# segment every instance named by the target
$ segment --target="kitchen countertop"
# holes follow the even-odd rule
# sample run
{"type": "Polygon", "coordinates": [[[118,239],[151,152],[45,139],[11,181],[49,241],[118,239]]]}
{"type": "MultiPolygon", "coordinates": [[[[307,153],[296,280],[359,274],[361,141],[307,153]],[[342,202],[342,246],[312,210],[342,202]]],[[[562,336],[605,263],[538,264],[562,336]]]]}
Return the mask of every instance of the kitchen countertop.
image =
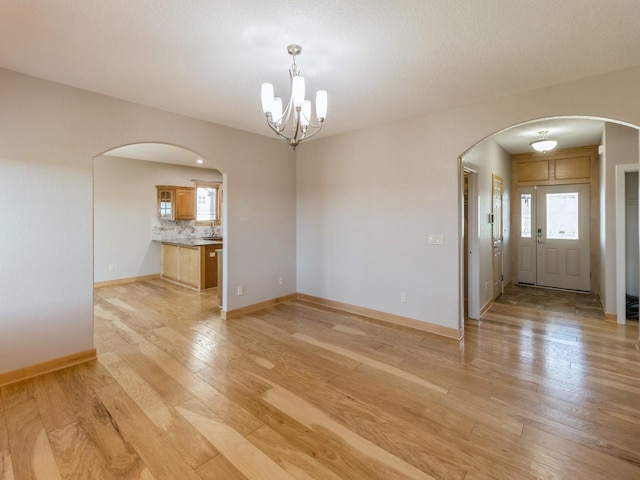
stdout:
{"type": "Polygon", "coordinates": [[[161,243],[173,245],[186,246],[197,246],[218,245],[223,246],[223,240],[212,240],[200,238],[194,238],[190,239],[186,238],[178,238],[176,239],[165,239],[161,240],[160,239],[161,243]]]}

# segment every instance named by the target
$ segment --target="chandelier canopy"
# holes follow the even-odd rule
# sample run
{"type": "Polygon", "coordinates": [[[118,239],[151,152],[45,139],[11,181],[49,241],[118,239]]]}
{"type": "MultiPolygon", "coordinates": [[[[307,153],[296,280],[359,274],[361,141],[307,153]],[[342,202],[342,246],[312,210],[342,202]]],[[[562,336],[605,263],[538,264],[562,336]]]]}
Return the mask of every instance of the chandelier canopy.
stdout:
{"type": "Polygon", "coordinates": [[[293,63],[289,71],[290,81],[290,97],[284,109],[282,99],[274,96],[273,83],[263,83],[261,92],[262,106],[268,125],[281,139],[285,141],[294,149],[302,141],[310,138],[319,133],[322,128],[327,112],[327,93],[324,89],[317,91],[315,104],[316,124],[311,121],[311,102],[305,99],[305,78],[301,76],[294,58],[301,53],[302,49],[300,45],[292,44],[287,47],[288,52],[293,58],[293,63]]]}
{"type": "Polygon", "coordinates": [[[548,130],[543,130],[539,132],[540,139],[530,143],[531,147],[533,147],[536,151],[545,153],[550,150],[551,150],[559,143],[555,140],[549,139],[547,138],[548,130]]]}

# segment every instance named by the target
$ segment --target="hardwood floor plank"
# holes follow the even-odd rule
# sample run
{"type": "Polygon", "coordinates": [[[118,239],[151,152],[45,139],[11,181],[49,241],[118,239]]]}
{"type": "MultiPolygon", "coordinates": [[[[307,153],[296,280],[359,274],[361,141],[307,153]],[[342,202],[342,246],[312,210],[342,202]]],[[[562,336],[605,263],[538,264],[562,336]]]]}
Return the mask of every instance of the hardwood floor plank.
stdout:
{"type": "Polygon", "coordinates": [[[136,349],[135,351],[125,352],[119,352],[118,356],[124,360],[152,389],[156,391],[167,404],[173,406],[177,405],[193,397],[191,393],[160,368],[160,367],[150,360],[136,349]]]}
{"type": "Polygon", "coordinates": [[[175,408],[197,429],[241,472],[250,479],[261,480],[277,479],[282,480],[296,480],[292,476],[239,433],[227,425],[209,409],[196,399],[192,399],[175,408]]]}
{"type": "Polygon", "coordinates": [[[117,424],[118,429],[133,447],[146,466],[157,479],[167,479],[198,480],[196,473],[187,463],[184,457],[174,449],[166,433],[161,429],[155,426],[126,393],[119,384],[115,383],[103,388],[97,393],[113,420],[117,424]]]}
{"type": "Polygon", "coordinates": [[[245,435],[258,428],[262,423],[249,413],[229,400],[220,392],[179,363],[173,358],[151,343],[147,342],[138,346],[141,352],[188,390],[198,399],[210,407],[215,414],[226,422],[235,430],[245,435]]]}
{"type": "Polygon", "coordinates": [[[331,351],[337,354],[351,359],[372,368],[393,376],[399,379],[405,380],[440,393],[446,394],[450,386],[440,380],[443,385],[439,385],[404,370],[373,359],[352,351],[314,339],[314,338],[302,333],[295,333],[293,336],[298,339],[320,348],[331,351]]]}
{"type": "MultiPolygon", "coordinates": [[[[339,477],[344,478],[366,478],[370,480],[385,480],[389,478],[405,478],[405,476],[392,470],[383,468],[379,465],[372,465],[370,457],[352,450],[350,446],[329,431],[320,427],[313,430],[300,423],[287,412],[279,409],[259,398],[255,398],[255,391],[244,386],[249,383],[244,379],[237,379],[243,375],[258,376],[263,375],[270,378],[271,382],[260,381],[260,385],[269,385],[267,389],[262,389],[263,395],[270,388],[274,378],[280,380],[288,376],[277,375],[276,371],[262,368],[254,364],[247,364],[246,368],[230,373],[226,382],[226,394],[234,401],[250,411],[270,428],[279,436],[286,439],[301,456],[315,459],[339,477]]],[[[224,377],[216,375],[213,379],[222,382],[224,377]]],[[[198,374],[203,375],[208,369],[198,374]]]]}
{"type": "Polygon", "coordinates": [[[519,392],[515,392],[502,388],[494,391],[492,399],[499,403],[504,410],[513,414],[523,411],[528,412],[528,416],[533,415],[546,418],[550,420],[585,432],[610,438],[621,438],[630,448],[640,450],[640,440],[637,435],[640,418],[640,411],[636,418],[630,421],[611,414],[610,410],[604,405],[598,408],[588,408],[583,405],[536,394],[524,396],[519,392]]]}
{"type": "Polygon", "coordinates": [[[574,459],[570,463],[573,468],[580,471],[584,478],[601,478],[606,479],[614,477],[621,479],[635,479],[640,477],[640,465],[625,458],[616,457],[607,451],[600,451],[557,436],[534,427],[526,425],[521,437],[533,444],[545,447],[550,454],[557,457],[559,462],[567,462],[567,458],[574,459]]]}
{"type": "Polygon", "coordinates": [[[29,388],[26,381],[2,387],[2,394],[5,407],[5,414],[7,418],[7,430],[9,438],[9,444],[14,472],[17,478],[21,480],[60,480],[61,478],[44,426],[34,399],[28,392],[29,388]]]}
{"type": "Polygon", "coordinates": [[[121,387],[155,425],[166,433],[169,440],[185,460],[190,464],[192,468],[196,468],[215,456],[218,452],[214,450],[201,434],[179,416],[169,404],[140,377],[136,374],[134,370],[114,353],[106,353],[99,356],[99,362],[104,365],[121,387]]]}
{"type": "Polygon", "coordinates": [[[116,333],[129,343],[134,344],[146,341],[144,337],[126,324],[126,320],[122,320],[114,314],[98,305],[94,306],[94,316],[105,320],[104,325],[108,325],[113,332],[116,333]]]}
{"type": "MultiPolygon", "coordinates": [[[[272,357],[276,360],[272,363],[298,363],[304,366],[309,366],[309,363],[300,360],[310,353],[307,345],[281,329],[265,322],[256,317],[245,316],[232,334],[240,336],[243,341],[242,345],[246,350],[270,354],[267,358],[272,357]],[[264,338],[265,342],[255,343],[257,338],[264,338]]],[[[337,364],[349,368],[356,368],[360,362],[328,350],[317,349],[314,353],[320,361],[328,365],[337,364]]]]}
{"type": "MultiPolygon", "coordinates": [[[[380,468],[387,468],[407,476],[409,478],[433,480],[435,478],[392,454],[370,441],[345,427],[334,420],[328,415],[304,400],[278,385],[272,383],[272,389],[268,390],[263,396],[266,401],[275,407],[293,417],[299,422],[311,429],[320,427],[333,433],[346,444],[380,464],[380,468]]],[[[269,382],[265,378],[261,380],[269,382]]]]}
{"type": "Polygon", "coordinates": [[[392,411],[397,415],[409,422],[415,422],[419,425],[423,425],[426,430],[432,421],[459,433],[470,433],[478,420],[476,414],[470,415],[457,409],[453,403],[447,397],[439,394],[426,392],[419,394],[396,388],[392,385],[375,377],[364,376],[359,372],[343,372],[328,383],[344,396],[355,396],[365,402],[392,411]]]}
{"type": "Polygon", "coordinates": [[[47,432],[68,424],[74,422],[76,417],[55,376],[45,376],[35,377],[29,385],[30,387],[44,425],[47,432]]]}
{"type": "Polygon", "coordinates": [[[195,471],[202,480],[218,480],[222,479],[227,480],[250,480],[241,472],[228,460],[222,455],[218,455],[207,462],[195,471]]]}
{"type": "Polygon", "coordinates": [[[116,479],[121,477],[109,472],[101,457],[96,452],[80,426],[76,423],[71,423],[49,432],[48,436],[58,464],[62,478],[66,480],[72,480],[95,479],[97,480],[116,479]]]}
{"type": "Polygon", "coordinates": [[[100,389],[115,384],[115,380],[105,376],[101,366],[97,362],[91,366],[83,365],[57,372],[61,387],[74,409],[78,420],[78,424],[88,442],[98,454],[105,469],[112,477],[125,480],[132,480],[143,479],[149,476],[148,470],[99,397],[95,394],[95,389],[100,389]]]}
{"type": "Polygon", "coordinates": [[[10,453],[8,449],[3,449],[5,450],[0,450],[0,480],[15,480],[12,461],[10,453]]]}
{"type": "Polygon", "coordinates": [[[209,364],[199,358],[192,353],[187,342],[186,342],[173,330],[167,327],[162,327],[159,329],[155,329],[147,338],[148,342],[152,343],[160,349],[172,356],[181,364],[187,368],[193,373],[197,372],[209,366],[209,364]]]}
{"type": "Polygon", "coordinates": [[[248,435],[247,439],[262,451],[277,462],[296,479],[339,480],[344,477],[340,476],[324,465],[314,457],[303,452],[292,443],[269,427],[265,425],[248,435]]]}

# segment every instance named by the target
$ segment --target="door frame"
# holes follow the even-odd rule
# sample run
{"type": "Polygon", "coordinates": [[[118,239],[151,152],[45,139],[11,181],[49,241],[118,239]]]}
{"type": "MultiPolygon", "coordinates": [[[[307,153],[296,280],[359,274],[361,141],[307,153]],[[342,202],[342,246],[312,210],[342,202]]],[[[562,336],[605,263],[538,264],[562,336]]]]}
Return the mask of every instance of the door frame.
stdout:
{"type": "Polygon", "coordinates": [[[616,197],[615,206],[616,216],[616,281],[616,320],[618,324],[626,324],[626,197],[625,174],[629,172],[639,172],[640,168],[638,163],[634,164],[624,164],[616,165],[615,179],[616,197]]]}
{"type": "Polygon", "coordinates": [[[499,222],[500,250],[500,273],[501,277],[500,284],[500,294],[504,293],[504,196],[505,184],[504,180],[500,175],[492,174],[491,178],[492,186],[491,184],[492,224],[492,302],[500,295],[496,295],[496,286],[497,282],[495,282],[496,274],[496,265],[494,257],[495,241],[495,236],[496,232],[495,225],[496,221],[495,202],[495,185],[497,181],[501,184],[500,205],[499,213],[500,217],[499,222]]]}
{"type": "Polygon", "coordinates": [[[464,255],[468,257],[467,291],[468,295],[468,318],[478,320],[480,317],[480,305],[479,296],[480,276],[479,253],[478,220],[478,196],[479,188],[478,183],[479,167],[459,157],[459,170],[458,174],[459,194],[459,222],[461,234],[459,238],[459,328],[462,336],[464,336],[464,324],[465,320],[464,311],[464,255]],[[468,172],[468,251],[464,250],[463,228],[464,214],[464,172],[468,172]]]}
{"type": "Polygon", "coordinates": [[[590,206],[591,190],[590,183],[538,185],[534,190],[536,196],[535,201],[535,227],[532,232],[534,243],[536,264],[535,273],[535,285],[541,287],[556,288],[584,292],[591,292],[591,210],[590,206]],[[549,231],[548,194],[564,194],[574,192],[578,194],[579,234],[577,239],[552,239],[548,237],[549,231]],[[550,248],[559,252],[557,276],[548,273],[545,267],[550,248]],[[572,277],[567,273],[569,260],[568,253],[570,249],[574,250],[578,248],[578,274],[572,277]]]}
{"type": "MultiPolygon", "coordinates": [[[[512,154],[512,182],[511,191],[514,196],[519,187],[586,183],[590,183],[590,272],[591,286],[590,293],[600,295],[600,205],[599,162],[598,147],[594,145],[582,147],[572,147],[545,154],[539,153],[512,154]],[[522,163],[533,162],[555,162],[577,156],[590,156],[589,176],[565,178],[554,178],[551,173],[555,174],[555,167],[549,163],[549,169],[544,170],[550,174],[547,180],[536,178],[527,178],[519,180],[519,168],[522,163]]],[[[517,261],[519,238],[515,236],[519,224],[519,202],[515,202],[518,207],[512,210],[512,235],[515,239],[512,243],[513,272],[517,275],[518,269],[517,261]]]]}

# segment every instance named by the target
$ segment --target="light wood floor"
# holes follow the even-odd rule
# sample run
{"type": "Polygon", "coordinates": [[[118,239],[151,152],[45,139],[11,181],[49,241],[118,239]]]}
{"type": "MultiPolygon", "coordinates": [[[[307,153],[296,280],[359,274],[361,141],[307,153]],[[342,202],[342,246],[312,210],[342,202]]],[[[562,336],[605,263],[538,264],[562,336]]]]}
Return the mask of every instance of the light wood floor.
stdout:
{"type": "Polygon", "coordinates": [[[158,280],[96,289],[95,332],[99,361],[0,388],[0,479],[225,479],[303,480],[368,479],[640,479],[640,354],[635,347],[639,329],[598,320],[496,304],[481,322],[469,321],[463,343],[293,301],[224,323],[211,308],[212,293],[192,292],[158,280]]]}

